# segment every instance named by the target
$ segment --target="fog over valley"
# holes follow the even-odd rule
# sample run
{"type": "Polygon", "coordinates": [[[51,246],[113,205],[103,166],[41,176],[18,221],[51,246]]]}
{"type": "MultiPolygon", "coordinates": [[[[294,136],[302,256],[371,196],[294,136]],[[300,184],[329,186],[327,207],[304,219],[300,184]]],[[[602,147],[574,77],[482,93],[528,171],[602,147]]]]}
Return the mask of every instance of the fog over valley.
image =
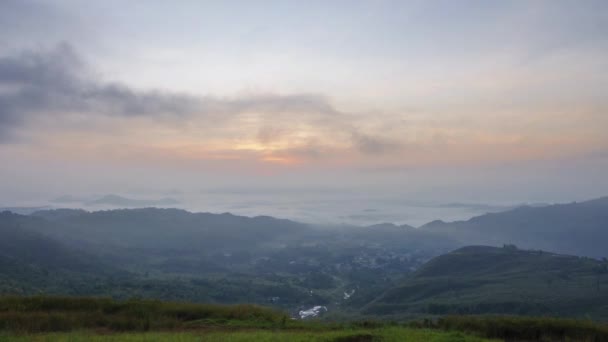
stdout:
{"type": "Polygon", "coordinates": [[[0,207],[26,213],[41,209],[62,208],[78,208],[90,211],[123,208],[141,208],[146,207],[179,208],[194,212],[230,213],[247,216],[266,215],[294,220],[307,223],[325,225],[345,224],[360,225],[368,225],[386,222],[418,226],[437,219],[446,221],[463,220],[479,214],[502,211],[527,203],[497,204],[463,203],[453,202],[449,203],[408,200],[398,196],[388,196],[381,194],[338,190],[318,193],[302,190],[274,191],[270,192],[256,191],[215,190],[190,193],[175,191],[155,194],[150,192],[115,195],[111,194],[96,194],[84,196],[74,196],[64,195],[48,200],[41,200],[24,201],[0,207]]]}

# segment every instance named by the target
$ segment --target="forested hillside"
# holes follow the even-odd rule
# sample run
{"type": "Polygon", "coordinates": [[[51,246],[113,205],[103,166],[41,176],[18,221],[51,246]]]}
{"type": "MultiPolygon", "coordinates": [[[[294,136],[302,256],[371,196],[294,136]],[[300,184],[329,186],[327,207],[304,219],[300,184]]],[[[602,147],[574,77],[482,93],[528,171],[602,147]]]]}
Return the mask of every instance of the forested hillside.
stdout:
{"type": "Polygon", "coordinates": [[[501,248],[482,246],[465,247],[435,258],[427,263],[399,285],[389,290],[364,308],[364,312],[375,315],[387,315],[412,313],[440,315],[451,314],[500,314],[541,315],[608,318],[608,261],[568,255],[557,254],[540,251],[520,250],[511,244],[501,248]]]}

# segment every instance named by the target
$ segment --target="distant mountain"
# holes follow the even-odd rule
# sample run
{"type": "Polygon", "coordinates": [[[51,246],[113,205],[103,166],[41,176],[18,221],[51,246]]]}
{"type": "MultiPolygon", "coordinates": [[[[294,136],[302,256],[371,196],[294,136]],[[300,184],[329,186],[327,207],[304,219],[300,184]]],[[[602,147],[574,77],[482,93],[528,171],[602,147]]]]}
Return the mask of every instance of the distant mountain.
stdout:
{"type": "Polygon", "coordinates": [[[32,229],[40,231],[62,240],[66,239],[96,244],[135,248],[154,248],[190,250],[229,250],[258,247],[290,233],[294,233],[307,229],[306,225],[287,220],[283,220],[265,216],[253,217],[238,216],[230,214],[192,213],[179,209],[141,208],[143,209],[123,209],[91,212],[68,209],[39,211],[32,215],[57,223],[53,230],[42,226],[32,227],[32,229]]]}
{"type": "Polygon", "coordinates": [[[608,197],[579,203],[559,204],[541,207],[522,206],[508,211],[477,216],[466,221],[460,221],[448,223],[441,221],[432,221],[419,229],[459,241],[462,245],[477,244],[500,246],[504,244],[513,244],[525,248],[546,250],[563,253],[599,257],[608,256],[608,197]]]}
{"type": "Polygon", "coordinates": [[[420,268],[399,285],[389,290],[364,308],[365,314],[378,315],[439,314],[511,314],[573,316],[583,317],[590,316],[608,318],[608,261],[536,251],[520,250],[511,245],[502,248],[482,246],[465,247],[433,259],[420,268]]]}
{"type": "Polygon", "coordinates": [[[448,203],[437,205],[437,207],[442,208],[449,208],[468,209],[473,210],[479,212],[499,212],[509,210],[514,208],[514,206],[493,205],[477,203],[469,203],[451,202],[453,203],[448,203]]]}
{"type": "Polygon", "coordinates": [[[83,202],[87,201],[87,199],[83,197],[78,197],[70,195],[64,195],[50,200],[50,202],[55,203],[74,203],[83,202]]]}
{"type": "Polygon", "coordinates": [[[25,215],[29,215],[37,211],[44,210],[48,210],[53,208],[49,206],[37,206],[35,207],[2,207],[0,208],[0,212],[8,211],[16,214],[25,215]]]}
{"type": "Polygon", "coordinates": [[[156,206],[170,206],[179,204],[180,202],[172,198],[163,198],[156,200],[132,199],[116,195],[109,194],[97,199],[85,202],[85,204],[89,206],[102,205],[107,205],[119,207],[133,207],[156,206]]]}
{"type": "Polygon", "coordinates": [[[394,230],[411,231],[415,229],[415,228],[411,226],[406,224],[402,225],[399,226],[392,223],[379,223],[381,224],[377,224],[368,226],[368,228],[374,229],[378,231],[382,231],[389,230],[389,231],[394,230]]]}

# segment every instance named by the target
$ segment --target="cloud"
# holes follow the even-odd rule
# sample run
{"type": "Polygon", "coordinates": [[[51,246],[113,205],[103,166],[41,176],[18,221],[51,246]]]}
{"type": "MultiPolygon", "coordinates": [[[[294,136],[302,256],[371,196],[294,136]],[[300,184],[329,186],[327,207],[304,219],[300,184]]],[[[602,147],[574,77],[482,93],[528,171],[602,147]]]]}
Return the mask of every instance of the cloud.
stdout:
{"type": "Polygon", "coordinates": [[[266,125],[259,128],[257,138],[260,143],[265,144],[271,143],[279,139],[284,136],[287,132],[286,133],[286,128],[266,125]]]}
{"type": "MultiPolygon", "coordinates": [[[[186,146],[195,146],[189,156],[206,158],[214,151],[235,151],[235,155],[244,156],[248,153],[277,161],[290,160],[347,163],[364,162],[372,157],[375,163],[392,162],[394,156],[405,156],[420,163],[453,158],[465,160],[490,159],[497,155],[494,150],[499,147],[504,155],[523,156],[517,135],[491,131],[466,123],[461,127],[455,127],[452,121],[441,120],[435,124],[426,117],[405,119],[399,114],[350,113],[337,109],[325,95],[313,93],[279,94],[249,94],[232,97],[205,96],[155,90],[136,89],[125,84],[107,81],[99,77],[70,44],[62,43],[51,49],[24,51],[16,54],[0,56],[0,144],[28,136],[39,142],[38,146],[61,145],[67,149],[90,148],[107,145],[170,150],[177,154],[186,146]],[[451,144],[438,142],[436,136],[444,132],[451,144]],[[387,117],[393,118],[390,125],[386,123],[387,117]]],[[[546,149],[549,137],[533,143],[540,149],[546,149]]]]}
{"type": "Polygon", "coordinates": [[[229,100],[225,100],[217,105],[225,106],[224,109],[230,112],[242,112],[250,110],[273,113],[317,113],[335,115],[340,114],[329,102],[325,96],[317,94],[298,94],[282,95],[268,94],[266,95],[258,95],[229,100]]]}
{"type": "Polygon", "coordinates": [[[131,89],[127,86],[117,83],[107,83],[97,79],[92,71],[68,43],[61,43],[52,50],[40,51],[24,51],[17,55],[0,57],[0,140],[6,140],[11,137],[14,130],[39,116],[46,115],[59,116],[63,114],[76,112],[99,115],[134,116],[184,115],[194,113],[198,106],[198,99],[189,96],[152,91],[144,92],[131,89]]]}
{"type": "MultiPolygon", "coordinates": [[[[181,139],[191,139],[189,143],[203,143],[213,141],[222,148],[251,149],[264,153],[291,155],[300,159],[317,159],[349,150],[366,155],[378,155],[397,151],[400,145],[393,140],[357,129],[357,121],[366,118],[341,111],[335,108],[327,97],[321,94],[303,93],[282,95],[272,94],[243,95],[231,98],[210,96],[199,96],[155,90],[138,90],[121,83],[106,81],[99,77],[70,44],[62,43],[51,49],[23,51],[17,54],[0,56],[0,144],[24,137],[24,133],[33,133],[40,138],[42,130],[55,129],[61,139],[72,128],[81,129],[83,123],[89,122],[92,128],[91,133],[99,133],[103,135],[108,126],[99,126],[100,118],[109,118],[128,128],[129,137],[141,136],[153,128],[148,125],[123,125],[124,121],[139,118],[158,121],[162,126],[175,121],[191,123],[189,132],[181,131],[181,139]],[[77,113],[78,125],[70,125],[69,116],[77,113]]],[[[97,141],[101,143],[107,137],[101,136],[97,141]]]]}
{"type": "Polygon", "coordinates": [[[94,72],[69,44],[61,43],[51,50],[24,51],[15,55],[0,56],[0,142],[14,138],[15,131],[24,127],[28,122],[44,116],[59,116],[71,113],[122,117],[126,118],[135,117],[188,119],[194,117],[213,117],[217,119],[229,118],[245,112],[258,112],[275,117],[283,115],[305,114],[309,115],[334,116],[339,114],[324,96],[316,94],[298,94],[282,95],[270,94],[243,96],[236,98],[221,98],[209,96],[197,96],[159,91],[145,91],[134,89],[124,84],[105,81],[96,76],[94,72]]]}
{"type": "Polygon", "coordinates": [[[401,148],[401,144],[397,142],[384,138],[370,135],[354,131],[352,134],[352,142],[354,147],[360,152],[364,154],[373,155],[379,155],[397,151],[401,148]]]}

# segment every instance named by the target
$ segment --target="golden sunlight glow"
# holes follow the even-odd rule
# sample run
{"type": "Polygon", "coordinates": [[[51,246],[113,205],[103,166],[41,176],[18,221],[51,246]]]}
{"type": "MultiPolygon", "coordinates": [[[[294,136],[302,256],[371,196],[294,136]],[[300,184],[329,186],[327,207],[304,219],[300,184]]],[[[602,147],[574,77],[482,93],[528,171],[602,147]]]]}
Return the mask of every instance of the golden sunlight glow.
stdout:
{"type": "Polygon", "coordinates": [[[260,160],[264,162],[277,164],[288,165],[294,165],[299,164],[302,162],[301,161],[295,158],[287,156],[286,156],[264,155],[260,160]]]}

